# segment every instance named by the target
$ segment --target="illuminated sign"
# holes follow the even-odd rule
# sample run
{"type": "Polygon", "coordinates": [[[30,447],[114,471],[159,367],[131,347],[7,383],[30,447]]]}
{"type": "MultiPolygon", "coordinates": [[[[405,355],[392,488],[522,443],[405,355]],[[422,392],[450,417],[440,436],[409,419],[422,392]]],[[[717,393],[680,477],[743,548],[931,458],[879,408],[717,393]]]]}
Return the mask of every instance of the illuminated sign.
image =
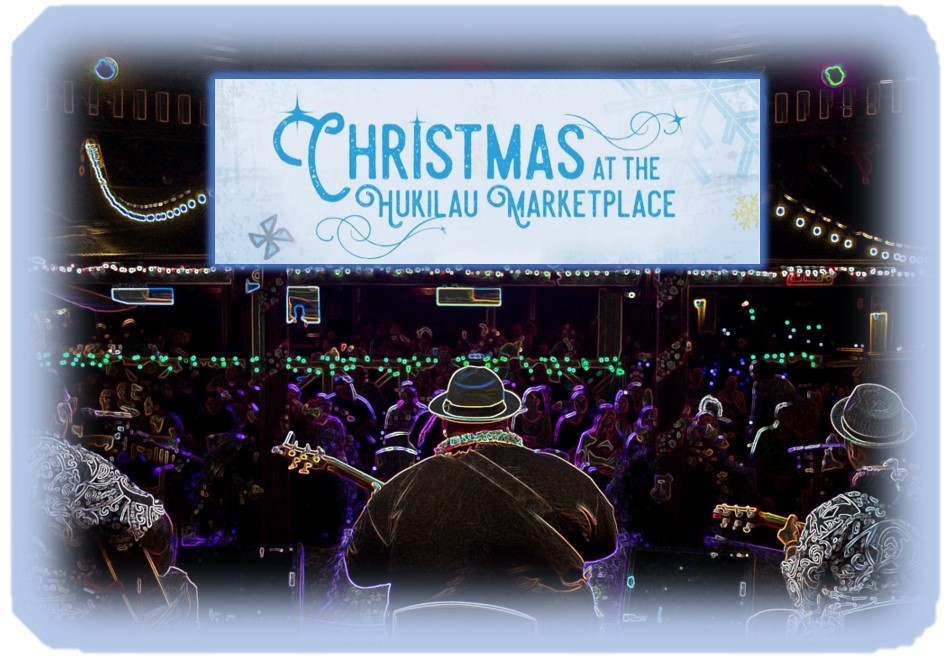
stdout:
{"type": "Polygon", "coordinates": [[[320,324],[321,320],[320,290],[318,286],[288,286],[286,290],[286,323],[291,324],[300,322],[306,325],[320,324]]]}
{"type": "Polygon", "coordinates": [[[502,303],[502,290],[498,287],[437,287],[436,292],[436,304],[440,307],[500,307],[502,303]]]}
{"type": "Polygon", "coordinates": [[[825,273],[815,271],[804,273],[791,273],[786,276],[786,286],[830,286],[834,284],[835,278],[835,274],[827,272],[825,273]]]}
{"type": "Polygon", "coordinates": [[[111,297],[114,302],[130,305],[143,306],[174,306],[174,289],[170,287],[112,287],[111,292],[111,297]]]}
{"type": "Polygon", "coordinates": [[[213,82],[214,261],[221,264],[350,265],[378,262],[395,265],[520,265],[601,266],[714,264],[758,266],[761,261],[761,83],[759,77],[657,79],[451,78],[255,78],[221,74],[213,82]]]}

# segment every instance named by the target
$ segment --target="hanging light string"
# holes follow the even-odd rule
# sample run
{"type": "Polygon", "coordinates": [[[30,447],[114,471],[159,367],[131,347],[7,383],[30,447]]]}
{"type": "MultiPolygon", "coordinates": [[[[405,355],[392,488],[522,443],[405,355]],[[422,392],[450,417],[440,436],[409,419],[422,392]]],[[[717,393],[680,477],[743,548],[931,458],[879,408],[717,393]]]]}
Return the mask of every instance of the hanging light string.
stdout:
{"type": "MultiPolygon", "coordinates": [[[[661,275],[661,268],[606,270],[568,270],[564,271],[531,269],[470,270],[451,268],[395,268],[357,267],[347,268],[313,267],[286,269],[286,278],[296,280],[340,281],[365,280],[413,280],[422,279],[455,281],[466,279],[476,279],[480,281],[564,284],[575,282],[592,285],[628,285],[637,284],[642,277],[661,275]]],[[[784,283],[788,276],[806,277],[847,275],[855,280],[869,277],[890,278],[914,278],[927,275],[923,270],[889,266],[821,265],[782,265],[777,268],[767,270],[707,269],[678,269],[696,283],[709,282],[732,281],[765,284],[784,283]]],[[[64,264],[50,263],[36,256],[30,266],[30,271],[100,277],[141,274],[161,277],[178,276],[226,276],[236,271],[250,273],[261,269],[256,266],[214,266],[204,267],[182,266],[128,265],[112,262],[80,267],[74,263],[64,264]]],[[[665,269],[665,273],[674,274],[675,270],[665,269]]]]}
{"type": "Polygon", "coordinates": [[[850,227],[818,212],[790,195],[784,193],[773,207],[773,215],[777,220],[789,222],[792,227],[802,233],[840,250],[842,256],[861,256],[869,259],[916,265],[922,264],[924,260],[919,247],[891,241],[850,227]]]}
{"type": "Polygon", "coordinates": [[[101,147],[95,140],[87,139],[84,145],[95,178],[103,195],[112,208],[123,217],[132,221],[148,223],[172,220],[191,213],[207,204],[208,198],[204,192],[194,192],[190,189],[163,201],[146,204],[133,204],[115,195],[110,186],[101,147]]]}

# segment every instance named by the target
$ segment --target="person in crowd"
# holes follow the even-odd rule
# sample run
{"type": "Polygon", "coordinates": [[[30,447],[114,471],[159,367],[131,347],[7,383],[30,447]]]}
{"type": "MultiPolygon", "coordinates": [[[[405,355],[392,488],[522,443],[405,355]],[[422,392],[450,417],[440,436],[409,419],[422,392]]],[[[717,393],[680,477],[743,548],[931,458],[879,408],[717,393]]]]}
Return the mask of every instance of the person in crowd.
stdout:
{"type": "Polygon", "coordinates": [[[607,486],[618,466],[624,445],[616,428],[617,413],[613,404],[602,404],[591,428],[581,434],[574,458],[574,465],[588,474],[603,491],[607,486]]]}
{"type": "Polygon", "coordinates": [[[585,431],[592,427],[593,417],[590,407],[590,399],[587,389],[582,384],[574,386],[570,399],[571,410],[562,414],[557,422],[554,433],[554,448],[567,454],[570,461],[575,461],[576,450],[581,436],[585,431]]]}
{"type": "Polygon", "coordinates": [[[332,414],[339,419],[345,427],[348,435],[352,438],[358,453],[358,458],[363,467],[371,466],[378,443],[376,436],[376,414],[371,404],[356,391],[353,380],[349,375],[344,373],[335,375],[333,382],[334,392],[329,395],[332,405],[332,414]]]}
{"type": "Polygon", "coordinates": [[[526,447],[536,450],[549,449],[553,447],[553,432],[550,411],[550,392],[548,387],[544,385],[529,387],[523,394],[522,403],[526,410],[514,416],[511,423],[511,430],[520,435],[526,447]]]}
{"type": "Polygon", "coordinates": [[[749,455],[756,469],[757,488],[762,500],[762,506],[779,514],[784,515],[796,509],[797,490],[794,484],[796,475],[796,458],[787,451],[790,447],[799,445],[797,425],[799,418],[795,405],[784,401],[775,408],[773,424],[760,429],[750,447],[749,455]]]}
{"type": "MultiPolygon", "coordinates": [[[[290,483],[293,503],[291,517],[291,530],[295,539],[307,545],[328,547],[340,545],[345,528],[351,525],[359,495],[356,485],[333,474],[316,470],[305,476],[295,476],[290,483]]],[[[360,462],[356,443],[347,433],[345,426],[332,412],[333,405],[329,395],[320,393],[308,399],[302,409],[303,423],[298,438],[299,443],[315,449],[319,446],[328,455],[355,467],[368,471],[372,464],[360,462]]]]}
{"type": "Polygon", "coordinates": [[[398,401],[386,410],[384,422],[383,434],[388,434],[394,432],[408,432],[419,414],[427,411],[427,406],[418,400],[418,393],[415,385],[410,379],[400,383],[398,387],[398,401]]]}

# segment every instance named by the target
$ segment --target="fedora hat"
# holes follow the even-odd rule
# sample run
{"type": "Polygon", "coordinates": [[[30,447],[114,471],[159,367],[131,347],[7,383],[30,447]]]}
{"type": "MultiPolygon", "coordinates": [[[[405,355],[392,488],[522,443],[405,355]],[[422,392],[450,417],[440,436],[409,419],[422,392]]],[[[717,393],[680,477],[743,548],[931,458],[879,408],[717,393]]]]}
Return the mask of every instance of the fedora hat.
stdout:
{"type": "Polygon", "coordinates": [[[837,402],[831,410],[831,422],[835,431],[846,440],[858,446],[869,448],[883,448],[895,446],[904,442],[912,437],[916,429],[916,421],[913,415],[905,408],[899,395],[887,387],[876,384],[868,383],[856,386],[850,396],[837,402]]]}
{"type": "Polygon", "coordinates": [[[505,389],[499,376],[488,368],[477,366],[468,366],[456,370],[448,382],[447,390],[430,401],[429,410],[434,414],[448,421],[458,423],[490,423],[503,420],[512,416],[521,410],[521,399],[513,392],[505,389]]]}

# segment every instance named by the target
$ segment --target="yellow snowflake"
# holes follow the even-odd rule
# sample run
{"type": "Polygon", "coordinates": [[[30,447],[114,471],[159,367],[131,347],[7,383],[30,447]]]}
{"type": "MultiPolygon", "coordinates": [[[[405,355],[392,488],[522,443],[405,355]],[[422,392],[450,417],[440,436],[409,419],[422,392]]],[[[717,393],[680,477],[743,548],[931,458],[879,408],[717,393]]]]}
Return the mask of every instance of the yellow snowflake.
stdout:
{"type": "Polygon", "coordinates": [[[760,208],[759,207],[759,197],[756,193],[752,195],[742,195],[737,198],[732,214],[733,220],[735,220],[742,229],[747,229],[759,227],[760,208]]]}

